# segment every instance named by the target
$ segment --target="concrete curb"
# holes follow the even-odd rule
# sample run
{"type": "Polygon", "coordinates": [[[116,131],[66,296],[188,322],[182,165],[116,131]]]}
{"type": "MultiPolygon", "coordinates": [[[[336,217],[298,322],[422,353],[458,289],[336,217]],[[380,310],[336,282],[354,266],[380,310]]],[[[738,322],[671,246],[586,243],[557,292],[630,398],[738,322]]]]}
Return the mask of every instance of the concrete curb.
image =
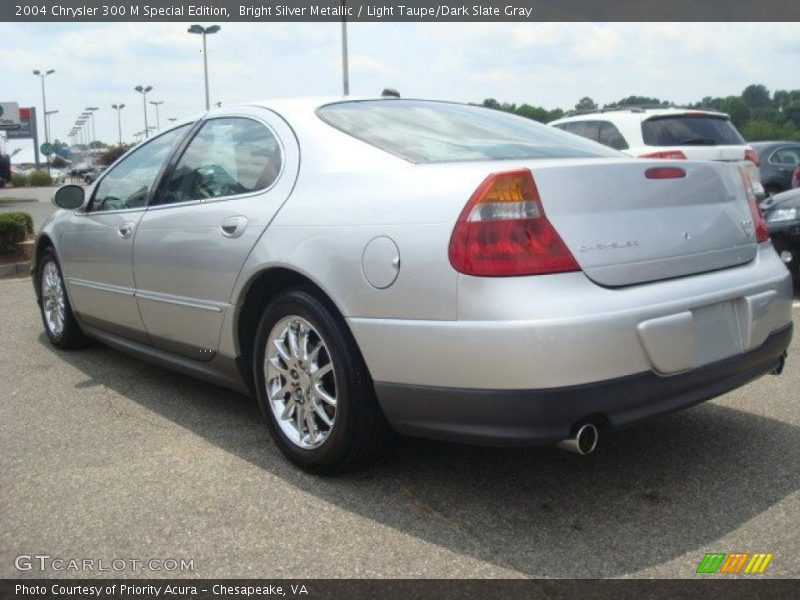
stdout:
{"type": "Polygon", "coordinates": [[[7,278],[11,278],[26,277],[30,275],[31,264],[30,260],[25,262],[21,262],[4,265],[0,265],[0,279],[7,278]]]}

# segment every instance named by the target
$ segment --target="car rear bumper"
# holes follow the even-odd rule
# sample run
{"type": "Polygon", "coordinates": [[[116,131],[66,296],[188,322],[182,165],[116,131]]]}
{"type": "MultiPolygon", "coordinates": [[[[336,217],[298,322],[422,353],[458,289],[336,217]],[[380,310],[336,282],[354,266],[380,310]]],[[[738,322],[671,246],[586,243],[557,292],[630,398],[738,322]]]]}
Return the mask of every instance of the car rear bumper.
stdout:
{"type": "Polygon", "coordinates": [[[568,437],[577,424],[589,421],[614,429],[647,418],[681,409],[710,399],[739,387],[764,374],[781,369],[792,335],[792,323],[771,333],[760,346],[747,352],[676,375],[662,376],[651,371],[587,384],[544,389],[519,390],[465,389],[376,382],[375,387],[380,404],[389,422],[401,433],[445,440],[498,445],[530,445],[554,443],[568,437]]]}

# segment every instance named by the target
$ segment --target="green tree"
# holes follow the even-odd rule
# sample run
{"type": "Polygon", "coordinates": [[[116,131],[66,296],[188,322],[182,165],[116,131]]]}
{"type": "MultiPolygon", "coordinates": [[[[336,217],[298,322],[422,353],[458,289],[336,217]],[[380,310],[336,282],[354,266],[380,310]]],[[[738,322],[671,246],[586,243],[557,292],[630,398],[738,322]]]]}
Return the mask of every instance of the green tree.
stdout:
{"type": "Polygon", "coordinates": [[[778,109],[783,110],[791,104],[792,102],[791,96],[789,92],[785,90],[776,90],[773,94],[773,103],[778,109]]]}
{"type": "Polygon", "coordinates": [[[716,103],[715,109],[721,112],[729,114],[734,125],[739,129],[751,118],[751,111],[747,104],[741,97],[735,96],[731,96],[724,99],[716,99],[720,101],[716,103]]]}
{"type": "Polygon", "coordinates": [[[741,127],[740,131],[745,139],[749,142],[773,140],[800,140],[800,133],[791,123],[786,123],[781,125],[762,120],[750,120],[741,127]]]}
{"type": "Polygon", "coordinates": [[[771,99],[768,89],[763,84],[752,84],[747,86],[742,93],[742,98],[747,105],[752,109],[762,108],[770,105],[771,99]]]}
{"type": "Polygon", "coordinates": [[[619,101],[607,106],[633,106],[648,107],[652,106],[659,107],[667,107],[671,105],[671,103],[667,101],[663,101],[659,99],[645,96],[634,96],[636,95],[624,98],[619,101]]]}
{"type": "Polygon", "coordinates": [[[598,106],[593,99],[587,96],[580,99],[575,106],[575,110],[581,111],[586,110],[597,110],[598,106]]]}

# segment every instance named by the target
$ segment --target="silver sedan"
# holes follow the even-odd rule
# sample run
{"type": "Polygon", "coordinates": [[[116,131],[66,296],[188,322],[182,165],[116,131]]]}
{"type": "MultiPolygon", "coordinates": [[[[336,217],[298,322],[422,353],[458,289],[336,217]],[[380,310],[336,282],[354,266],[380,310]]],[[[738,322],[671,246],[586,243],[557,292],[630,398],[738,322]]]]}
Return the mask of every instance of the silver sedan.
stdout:
{"type": "Polygon", "coordinates": [[[390,432],[488,444],[557,444],[582,454],[593,451],[601,434],[632,422],[706,400],[770,372],[780,372],[792,333],[790,276],[771,245],[746,173],[725,163],[631,159],[594,142],[502,112],[461,104],[392,98],[355,100],[338,98],[284,100],[227,107],[201,115],[140,144],[105,171],[91,187],[63,186],[54,195],[59,209],[43,227],[36,246],[33,279],[47,336],[56,348],[73,350],[92,338],[139,357],[255,396],[280,448],[295,464],[318,473],[364,465],[383,447],[390,432]]]}

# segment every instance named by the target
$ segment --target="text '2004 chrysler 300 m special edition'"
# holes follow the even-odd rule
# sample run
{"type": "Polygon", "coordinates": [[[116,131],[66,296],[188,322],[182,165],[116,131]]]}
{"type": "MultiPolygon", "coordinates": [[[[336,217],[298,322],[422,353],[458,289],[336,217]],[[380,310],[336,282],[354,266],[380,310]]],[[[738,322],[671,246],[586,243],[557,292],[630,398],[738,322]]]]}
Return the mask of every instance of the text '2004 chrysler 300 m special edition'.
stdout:
{"type": "Polygon", "coordinates": [[[54,194],[59,209],[43,227],[35,249],[34,282],[47,335],[58,349],[76,348],[88,338],[255,396],[283,453],[302,468],[327,473],[363,464],[377,453],[390,431],[449,440],[512,445],[559,443],[583,454],[593,451],[600,432],[703,401],[782,368],[792,333],[790,275],[771,246],[745,171],[726,163],[632,159],[591,141],[503,112],[454,103],[390,99],[283,100],[220,108],[167,131],[131,150],[89,187],[64,186],[54,194]]]}

